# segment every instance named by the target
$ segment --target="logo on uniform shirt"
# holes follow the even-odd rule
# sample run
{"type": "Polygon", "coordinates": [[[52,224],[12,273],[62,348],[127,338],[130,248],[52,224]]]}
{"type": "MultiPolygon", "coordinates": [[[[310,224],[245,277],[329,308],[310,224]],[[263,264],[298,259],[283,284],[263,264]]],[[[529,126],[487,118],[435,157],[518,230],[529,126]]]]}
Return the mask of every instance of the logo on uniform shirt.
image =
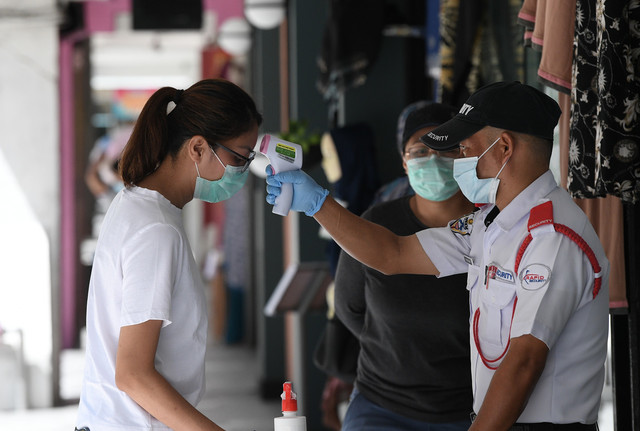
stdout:
{"type": "Polygon", "coordinates": [[[457,220],[450,222],[449,226],[452,232],[461,235],[470,235],[473,227],[474,213],[471,213],[457,220]]]}
{"type": "Polygon", "coordinates": [[[520,274],[520,279],[522,287],[526,290],[536,290],[545,286],[549,281],[551,274],[551,270],[547,266],[540,264],[531,264],[523,269],[520,274]]]}
{"type": "Polygon", "coordinates": [[[515,277],[513,272],[504,269],[497,265],[493,263],[486,267],[486,275],[487,279],[497,280],[503,282],[514,284],[515,282],[515,277]]]}

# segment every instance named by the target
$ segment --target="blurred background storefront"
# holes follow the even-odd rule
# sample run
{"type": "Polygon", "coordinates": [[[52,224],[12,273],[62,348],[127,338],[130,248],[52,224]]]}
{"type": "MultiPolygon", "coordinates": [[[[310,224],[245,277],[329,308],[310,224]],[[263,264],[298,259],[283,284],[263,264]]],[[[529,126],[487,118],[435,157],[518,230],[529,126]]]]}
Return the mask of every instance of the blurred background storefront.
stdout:
{"type": "MultiPolygon", "coordinates": [[[[419,99],[440,100],[459,106],[480,85],[499,80],[520,80],[544,89],[559,100],[567,118],[570,114],[571,81],[552,79],[540,71],[546,56],[533,30],[520,25],[522,1],[339,0],[93,0],[75,1],[31,0],[20,2],[0,0],[0,335],[0,410],[31,409],[73,404],[79,395],[86,297],[94,244],[104,211],[120,186],[114,168],[130,127],[150,93],[163,86],[186,88],[202,78],[224,77],[240,85],[253,95],[265,119],[261,132],[286,135],[305,144],[305,171],[352,205],[356,198],[401,175],[395,147],[397,116],[405,105],[419,99]],[[346,176],[332,179],[323,168],[319,136],[333,130],[345,130],[352,126],[364,127],[371,138],[346,150],[358,167],[368,163],[375,174],[365,182],[346,176]],[[536,49],[524,47],[527,31],[532,44],[536,49]]],[[[247,345],[257,356],[260,396],[279,394],[285,379],[296,381],[310,429],[321,429],[321,395],[327,376],[314,366],[312,357],[326,322],[324,292],[330,280],[337,249],[308,217],[273,215],[264,200],[263,160],[257,159],[246,188],[222,205],[193,202],[184,208],[192,246],[202,269],[210,303],[210,337],[218,343],[247,345]],[[267,317],[263,309],[286,274],[297,274],[290,283],[292,299],[267,317]],[[316,289],[310,297],[298,288],[312,285],[316,289]]],[[[614,359],[608,364],[608,400],[621,430],[639,423],[637,258],[636,197],[603,191],[614,210],[602,223],[615,227],[609,258],[621,262],[612,305],[614,359]]],[[[560,127],[553,168],[559,182],[567,182],[570,153],[567,134],[560,127]]],[[[546,58],[572,58],[572,36],[566,50],[546,58]]],[[[636,156],[630,157],[629,169],[638,165],[636,138],[636,156]]],[[[360,213],[367,205],[363,202],[352,210],[360,213]]]]}

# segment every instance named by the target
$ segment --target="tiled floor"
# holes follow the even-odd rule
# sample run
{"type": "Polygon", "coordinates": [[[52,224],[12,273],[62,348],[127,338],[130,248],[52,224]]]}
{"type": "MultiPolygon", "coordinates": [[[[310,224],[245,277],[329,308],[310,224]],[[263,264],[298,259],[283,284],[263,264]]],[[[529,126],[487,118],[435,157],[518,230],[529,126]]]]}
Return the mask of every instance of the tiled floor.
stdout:
{"type": "MultiPolygon", "coordinates": [[[[227,431],[273,431],[273,418],[281,415],[279,394],[275,394],[274,400],[263,400],[258,393],[258,369],[254,350],[241,346],[211,345],[207,353],[206,379],[207,392],[197,408],[227,431]]],[[[60,408],[29,410],[14,412],[0,412],[0,431],[19,431],[30,429],[41,431],[69,431],[73,429],[77,410],[76,405],[60,408]]],[[[66,388],[75,388],[77,383],[68,382],[66,388]]]]}

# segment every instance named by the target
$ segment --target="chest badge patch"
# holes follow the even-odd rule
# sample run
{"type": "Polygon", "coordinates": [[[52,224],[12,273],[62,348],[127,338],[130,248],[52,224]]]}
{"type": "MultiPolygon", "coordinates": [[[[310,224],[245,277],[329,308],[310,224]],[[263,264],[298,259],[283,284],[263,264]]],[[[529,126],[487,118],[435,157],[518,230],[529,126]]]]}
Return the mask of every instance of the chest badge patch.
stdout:
{"type": "Polygon", "coordinates": [[[523,269],[520,274],[520,279],[522,287],[526,290],[536,290],[541,288],[548,284],[551,276],[551,270],[547,266],[540,264],[531,264],[523,269]]]}
{"type": "Polygon", "coordinates": [[[497,265],[493,263],[486,267],[486,276],[487,280],[495,280],[512,284],[516,283],[515,282],[515,277],[513,272],[504,269],[497,265]]]}
{"type": "Polygon", "coordinates": [[[473,227],[474,213],[471,213],[457,220],[450,222],[449,226],[452,232],[461,235],[470,235],[473,227]]]}

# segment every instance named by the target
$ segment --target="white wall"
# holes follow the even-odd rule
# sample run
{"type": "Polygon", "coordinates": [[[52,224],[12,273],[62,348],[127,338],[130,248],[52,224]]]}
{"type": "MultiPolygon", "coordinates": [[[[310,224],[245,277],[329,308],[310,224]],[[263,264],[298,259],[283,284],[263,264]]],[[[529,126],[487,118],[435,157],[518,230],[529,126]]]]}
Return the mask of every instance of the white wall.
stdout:
{"type": "MultiPolygon", "coordinates": [[[[59,223],[59,148],[58,107],[58,36],[55,0],[30,0],[26,2],[0,0],[0,11],[11,11],[0,15],[0,326],[10,330],[18,329],[22,330],[29,385],[29,406],[38,407],[52,405],[52,353],[53,349],[52,298],[58,289],[59,223]]],[[[11,342],[10,333],[3,337],[5,342],[11,342]]],[[[19,408],[22,402],[17,398],[16,403],[19,408]]]]}

